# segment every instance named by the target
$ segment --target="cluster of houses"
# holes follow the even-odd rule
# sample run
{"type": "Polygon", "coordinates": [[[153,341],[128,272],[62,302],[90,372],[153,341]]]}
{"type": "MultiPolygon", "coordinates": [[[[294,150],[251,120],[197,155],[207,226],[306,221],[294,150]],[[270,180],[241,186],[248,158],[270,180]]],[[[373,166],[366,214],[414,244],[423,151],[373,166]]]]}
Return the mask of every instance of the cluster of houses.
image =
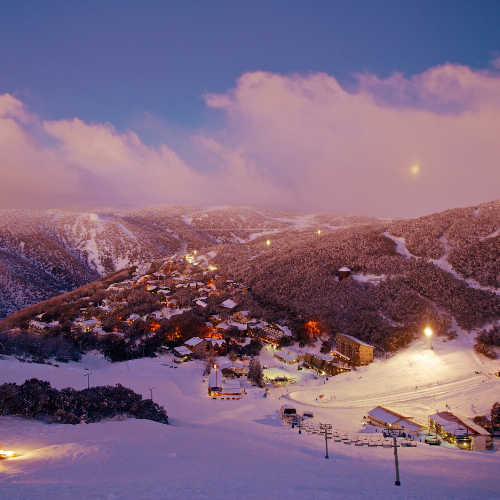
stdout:
{"type": "MultiPolygon", "coordinates": [[[[492,448],[492,439],[490,434],[483,428],[477,425],[469,419],[465,417],[456,415],[448,411],[444,411],[428,416],[428,425],[429,431],[435,431],[435,437],[430,436],[425,440],[431,444],[440,444],[438,436],[447,442],[456,446],[460,449],[482,451],[492,448]]],[[[365,415],[365,423],[372,425],[391,431],[398,431],[411,438],[414,438],[427,427],[418,422],[412,417],[406,417],[398,413],[383,407],[378,406],[365,415]]]]}

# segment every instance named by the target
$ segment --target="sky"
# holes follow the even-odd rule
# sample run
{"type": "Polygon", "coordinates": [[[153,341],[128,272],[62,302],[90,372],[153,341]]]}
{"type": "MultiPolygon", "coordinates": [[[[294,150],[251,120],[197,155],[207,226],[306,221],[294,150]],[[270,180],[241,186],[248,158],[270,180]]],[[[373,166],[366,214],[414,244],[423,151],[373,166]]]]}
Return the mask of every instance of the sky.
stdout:
{"type": "Polygon", "coordinates": [[[500,156],[500,2],[494,1],[268,1],[107,1],[43,2],[2,0],[0,10],[0,208],[144,207],[157,204],[242,205],[297,212],[323,212],[391,217],[416,217],[450,208],[474,205],[499,198],[500,156]]]}

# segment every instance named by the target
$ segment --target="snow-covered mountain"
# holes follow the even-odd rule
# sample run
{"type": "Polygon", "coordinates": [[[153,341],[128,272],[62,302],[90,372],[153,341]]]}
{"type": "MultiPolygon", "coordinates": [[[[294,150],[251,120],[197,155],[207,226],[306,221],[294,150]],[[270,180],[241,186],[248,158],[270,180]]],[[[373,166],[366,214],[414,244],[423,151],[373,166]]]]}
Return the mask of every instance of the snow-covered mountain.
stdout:
{"type": "Polygon", "coordinates": [[[296,214],[259,210],[247,207],[226,207],[204,208],[193,206],[161,205],[138,210],[103,209],[99,210],[0,210],[0,318],[29,305],[80,286],[118,269],[152,261],[180,251],[198,249],[223,243],[234,244],[250,241],[260,235],[310,228],[322,229],[366,223],[374,220],[366,217],[326,215],[296,214]]]}

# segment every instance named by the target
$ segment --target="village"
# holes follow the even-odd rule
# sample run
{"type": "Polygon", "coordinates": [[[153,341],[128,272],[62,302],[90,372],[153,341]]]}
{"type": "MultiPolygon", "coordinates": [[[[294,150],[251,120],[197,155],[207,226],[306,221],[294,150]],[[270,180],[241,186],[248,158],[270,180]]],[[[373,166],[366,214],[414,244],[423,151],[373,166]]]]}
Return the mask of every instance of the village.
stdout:
{"type": "MultiPolygon", "coordinates": [[[[216,269],[208,264],[207,256],[199,256],[195,252],[176,255],[161,263],[153,273],[149,271],[153,266],[147,265],[139,266],[133,279],[113,284],[107,290],[109,298],[103,297],[98,305],[89,300],[85,307],[78,308],[78,314],[71,323],[71,334],[86,335],[143,346],[143,355],[146,340],[158,334],[162,323],[193,309],[206,320],[195,325],[196,335],[180,332],[178,327],[172,332],[163,331],[162,343],[158,347],[156,356],[170,356],[175,368],[192,361],[204,363],[204,381],[208,398],[223,400],[239,400],[245,398],[248,390],[257,387],[263,389],[262,396],[266,397],[285,388],[286,392],[280,396],[290,401],[324,408],[337,401],[337,396],[329,396],[309,390],[309,394],[315,394],[314,400],[294,391],[294,387],[321,380],[325,387],[333,377],[366,367],[374,362],[374,347],[355,337],[340,333],[335,336],[335,348],[312,342],[296,346],[293,333],[285,322],[274,322],[251,316],[251,310],[243,310],[238,304],[243,295],[251,296],[251,290],[227,277],[215,273],[216,269]],[[122,292],[130,293],[135,289],[154,297],[155,309],[141,316],[138,312],[126,315],[128,303],[122,292]],[[140,335],[132,335],[129,330],[135,324],[141,324],[140,335]],[[207,312],[214,309],[214,303],[218,306],[219,314],[207,312]],[[110,316],[115,318],[110,327],[110,316]]],[[[407,446],[416,446],[417,441],[433,446],[449,442],[461,449],[480,450],[492,449],[493,443],[491,434],[472,420],[447,409],[429,415],[420,422],[377,404],[363,418],[363,426],[375,426],[385,433],[398,431],[398,436],[408,439],[407,446]]],[[[42,321],[48,315],[43,313],[29,321],[29,331],[42,336],[60,328],[62,321],[55,319],[49,322],[42,321]]],[[[284,424],[300,425],[303,420],[310,420],[311,411],[306,411],[302,416],[295,412],[292,419],[284,418],[284,424]]],[[[365,438],[347,438],[344,432],[344,443],[375,445],[365,438]]],[[[351,272],[349,268],[339,269],[339,280],[348,278],[351,272]]],[[[375,443],[382,446],[384,442],[377,439],[375,443]]],[[[311,427],[309,431],[315,433],[320,431],[311,427]]]]}
{"type": "MultiPolygon", "coordinates": [[[[205,255],[179,254],[159,263],[139,266],[132,278],[110,285],[105,293],[87,297],[42,313],[25,323],[27,334],[46,340],[58,335],[88,347],[79,360],[61,357],[48,362],[32,362],[24,355],[4,356],[0,381],[21,382],[30,376],[46,380],[58,388],[123,384],[166,408],[176,444],[170,455],[194,454],[185,427],[196,430],[196,441],[204,442],[217,432],[219,444],[235,451],[229,444],[243,433],[249,441],[272,443],[269,454],[278,459],[280,447],[286,446],[292,456],[308,448],[315,458],[347,457],[380,462],[380,473],[388,483],[399,485],[411,482],[411,468],[420,460],[435,462],[439,474],[445,475],[455,450],[470,457],[471,463],[490,463],[498,451],[499,417],[498,393],[500,381],[497,362],[470,355],[473,340],[463,331],[453,343],[424,334],[403,351],[389,356],[353,335],[338,333],[326,340],[321,334],[321,324],[313,319],[304,320],[297,335],[297,324],[272,314],[261,314],[251,289],[210,267],[205,255]]],[[[28,456],[36,438],[28,432],[22,440],[1,443],[19,457],[28,456]]],[[[113,440],[121,443],[122,435],[118,427],[112,427],[113,440]]],[[[349,279],[349,268],[339,269],[339,279],[349,279]]],[[[51,433],[37,427],[47,443],[51,443],[51,433]]],[[[16,463],[14,455],[3,463],[16,463]]],[[[299,459],[306,464],[307,454],[299,459]]],[[[104,422],[109,425],[123,422],[104,422]]]]}

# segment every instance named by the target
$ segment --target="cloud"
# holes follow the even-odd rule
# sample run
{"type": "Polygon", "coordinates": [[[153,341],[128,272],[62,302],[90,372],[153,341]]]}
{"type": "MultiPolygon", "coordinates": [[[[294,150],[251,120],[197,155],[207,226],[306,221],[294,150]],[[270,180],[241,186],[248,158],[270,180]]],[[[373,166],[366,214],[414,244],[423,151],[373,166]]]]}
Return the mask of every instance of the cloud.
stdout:
{"type": "Polygon", "coordinates": [[[22,102],[7,94],[0,96],[0,208],[49,207],[84,205],[125,205],[143,206],[162,203],[216,205],[241,204],[281,210],[348,213],[411,217],[458,206],[473,205],[498,198],[500,145],[500,73],[494,69],[478,71],[465,66],[446,64],[408,78],[398,73],[384,80],[370,74],[359,75],[355,91],[346,91],[334,77],[321,73],[305,75],[282,75],[258,71],[242,75],[233,88],[222,94],[209,94],[204,97],[208,108],[221,110],[225,116],[225,126],[207,124],[194,132],[184,132],[194,151],[189,165],[172,147],[146,145],[134,131],[118,131],[109,123],[88,124],[79,119],[46,121],[28,112],[22,102]]]}
{"type": "Polygon", "coordinates": [[[293,197],[294,204],[280,207],[299,210],[358,213],[393,216],[416,216],[458,206],[470,205],[498,198],[500,143],[498,132],[500,125],[500,77],[497,72],[474,71],[467,67],[447,64],[408,79],[399,74],[383,80],[371,75],[359,76],[357,91],[352,93],[345,91],[334,78],[325,74],[291,75],[285,76],[262,72],[247,73],[239,79],[235,88],[222,95],[210,94],[205,97],[208,107],[223,109],[228,117],[228,126],[223,140],[225,147],[243,151],[247,160],[255,164],[256,171],[266,176],[273,187],[279,186],[293,197]],[[419,167],[417,174],[411,169],[416,163],[419,167]]]}

